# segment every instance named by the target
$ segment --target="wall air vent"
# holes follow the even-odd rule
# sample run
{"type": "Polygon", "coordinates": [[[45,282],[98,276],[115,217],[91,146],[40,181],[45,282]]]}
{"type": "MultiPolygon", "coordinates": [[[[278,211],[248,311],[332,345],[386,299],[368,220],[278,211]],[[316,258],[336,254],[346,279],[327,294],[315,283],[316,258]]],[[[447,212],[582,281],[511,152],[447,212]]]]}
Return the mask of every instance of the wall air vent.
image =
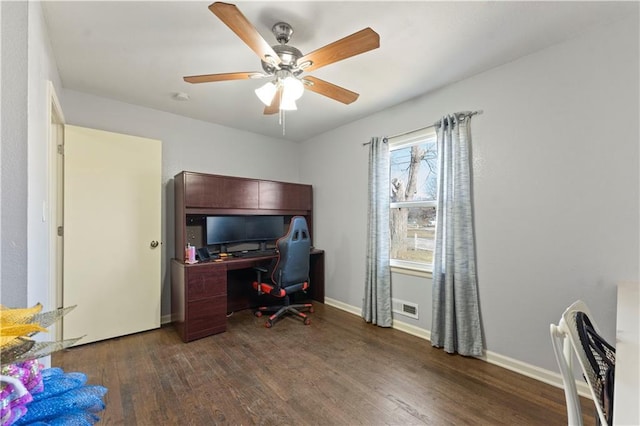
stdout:
{"type": "Polygon", "coordinates": [[[417,319],[419,318],[419,313],[418,304],[397,299],[393,298],[392,301],[392,308],[393,312],[402,315],[412,318],[417,319]]]}

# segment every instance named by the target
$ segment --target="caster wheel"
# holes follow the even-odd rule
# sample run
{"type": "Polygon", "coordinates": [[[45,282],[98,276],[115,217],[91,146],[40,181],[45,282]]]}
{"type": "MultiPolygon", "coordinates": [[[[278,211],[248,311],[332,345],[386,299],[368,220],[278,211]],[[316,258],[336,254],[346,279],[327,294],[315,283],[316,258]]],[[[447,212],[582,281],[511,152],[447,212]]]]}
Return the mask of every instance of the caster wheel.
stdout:
{"type": "Polygon", "coordinates": [[[265,323],[265,327],[267,328],[271,328],[273,324],[270,321],[266,321],[265,323]]]}
{"type": "Polygon", "coordinates": [[[254,314],[255,316],[259,318],[260,317],[262,317],[262,312],[260,311],[256,311],[254,314]]]}
{"type": "Polygon", "coordinates": [[[304,321],[304,325],[309,325],[311,321],[310,320],[309,318],[305,318],[304,321]]]}
{"type": "Polygon", "coordinates": [[[310,307],[308,312],[310,313],[314,313],[314,308],[312,307],[310,307]]]}

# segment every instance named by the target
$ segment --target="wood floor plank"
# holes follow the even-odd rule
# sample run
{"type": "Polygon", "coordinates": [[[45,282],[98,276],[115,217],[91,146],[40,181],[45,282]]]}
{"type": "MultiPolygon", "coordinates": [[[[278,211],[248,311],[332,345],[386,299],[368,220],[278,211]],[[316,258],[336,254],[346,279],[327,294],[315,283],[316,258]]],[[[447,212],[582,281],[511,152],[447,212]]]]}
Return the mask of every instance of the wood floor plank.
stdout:
{"type": "MultiPolygon", "coordinates": [[[[429,342],[396,330],[377,327],[364,323],[361,318],[326,305],[317,304],[311,325],[305,326],[293,318],[286,318],[270,329],[264,328],[264,318],[258,319],[248,311],[237,312],[228,319],[228,332],[184,344],[170,325],[151,331],[71,348],[53,355],[52,364],[68,371],[82,371],[88,375],[89,383],[107,386],[106,409],[101,414],[103,425],[430,425],[457,424],[490,425],[562,425],[567,423],[565,402],[562,390],[476,359],[447,354],[430,346],[429,342]]],[[[584,425],[595,425],[593,402],[582,398],[584,425]]]]}

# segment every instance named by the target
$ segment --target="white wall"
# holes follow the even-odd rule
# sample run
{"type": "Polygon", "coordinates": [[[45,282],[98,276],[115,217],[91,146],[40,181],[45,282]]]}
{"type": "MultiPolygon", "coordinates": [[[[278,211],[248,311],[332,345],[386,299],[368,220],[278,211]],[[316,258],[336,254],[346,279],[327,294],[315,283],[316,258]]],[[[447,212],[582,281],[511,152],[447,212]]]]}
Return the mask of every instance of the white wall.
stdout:
{"type": "MultiPolygon", "coordinates": [[[[0,2],[0,99],[3,99],[2,94],[2,87],[4,83],[2,77],[2,67],[3,57],[2,40],[4,36],[2,30],[5,26],[1,25],[2,22],[2,2],[0,2]]],[[[4,261],[2,254],[3,239],[2,238],[2,221],[0,218],[0,303],[2,300],[2,290],[3,286],[1,285],[2,279],[2,265],[4,261]]],[[[3,135],[2,130],[3,126],[2,111],[2,103],[0,100],[0,141],[3,135]]],[[[0,173],[0,216],[1,218],[2,206],[2,173],[0,173]]],[[[0,143],[0,165],[3,165],[2,160],[2,152],[3,150],[0,143]]]]}
{"type": "Polygon", "coordinates": [[[57,94],[62,89],[48,37],[40,2],[29,2],[28,49],[28,82],[27,111],[28,115],[27,158],[28,181],[27,188],[27,216],[28,231],[25,239],[29,247],[23,255],[27,260],[28,289],[27,294],[27,305],[31,306],[39,302],[47,309],[54,309],[55,295],[50,294],[49,275],[49,196],[49,139],[50,104],[48,88],[51,80],[57,94]]]}
{"type": "Polygon", "coordinates": [[[120,102],[70,90],[64,90],[61,102],[67,124],[80,126],[162,140],[162,152],[163,223],[162,230],[163,254],[162,315],[170,315],[170,260],[174,255],[174,204],[173,177],[182,170],[226,175],[296,182],[300,182],[298,163],[290,160],[299,156],[300,145],[289,141],[262,136],[143,107],[120,102]]]}
{"type": "Polygon", "coordinates": [[[48,81],[52,81],[59,90],[60,82],[52,56],[39,3],[28,2],[1,2],[2,16],[2,124],[2,217],[2,303],[12,306],[26,306],[41,302],[47,309],[51,308],[48,283],[48,217],[42,213],[48,206],[47,181],[48,166],[46,143],[47,137],[48,81]]]}
{"type": "MultiPolygon", "coordinates": [[[[550,370],[556,370],[547,327],[557,321],[563,309],[576,299],[583,299],[590,307],[605,336],[613,342],[615,330],[615,284],[621,280],[639,280],[639,148],[639,44],[638,16],[607,27],[594,29],[571,40],[523,58],[319,136],[304,143],[302,179],[314,183],[316,246],[326,250],[326,296],[360,308],[364,291],[367,207],[367,148],[361,145],[374,135],[391,135],[430,125],[446,113],[479,109],[485,112],[472,118],[474,191],[480,300],[487,350],[550,370]]],[[[393,273],[393,296],[419,302],[421,317],[415,324],[429,330],[431,281],[393,273]]],[[[400,320],[411,324],[413,320],[398,316],[400,320]]]]}
{"type": "Polygon", "coordinates": [[[11,306],[24,306],[27,302],[27,260],[25,255],[27,248],[27,224],[25,212],[27,207],[27,61],[27,37],[28,5],[24,2],[0,2],[2,10],[0,39],[2,60],[2,73],[0,83],[2,87],[2,95],[0,101],[2,105],[1,152],[1,182],[0,227],[2,231],[1,250],[1,303],[11,306]]]}

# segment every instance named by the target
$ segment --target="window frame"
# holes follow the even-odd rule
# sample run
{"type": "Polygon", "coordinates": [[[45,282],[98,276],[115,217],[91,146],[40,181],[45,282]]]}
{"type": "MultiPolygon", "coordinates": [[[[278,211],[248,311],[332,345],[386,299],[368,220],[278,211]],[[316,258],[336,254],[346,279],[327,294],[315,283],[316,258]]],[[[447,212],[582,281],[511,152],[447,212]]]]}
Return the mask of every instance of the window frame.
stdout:
{"type": "MultiPolygon", "coordinates": [[[[437,145],[437,133],[435,125],[429,127],[406,133],[393,137],[387,138],[389,152],[405,148],[424,143],[433,143],[437,145]]],[[[433,263],[429,264],[420,262],[416,262],[390,258],[390,266],[392,271],[410,275],[432,277],[433,263]]],[[[389,209],[408,207],[434,207],[437,215],[437,199],[433,200],[391,202],[391,197],[389,197],[389,209]]]]}

